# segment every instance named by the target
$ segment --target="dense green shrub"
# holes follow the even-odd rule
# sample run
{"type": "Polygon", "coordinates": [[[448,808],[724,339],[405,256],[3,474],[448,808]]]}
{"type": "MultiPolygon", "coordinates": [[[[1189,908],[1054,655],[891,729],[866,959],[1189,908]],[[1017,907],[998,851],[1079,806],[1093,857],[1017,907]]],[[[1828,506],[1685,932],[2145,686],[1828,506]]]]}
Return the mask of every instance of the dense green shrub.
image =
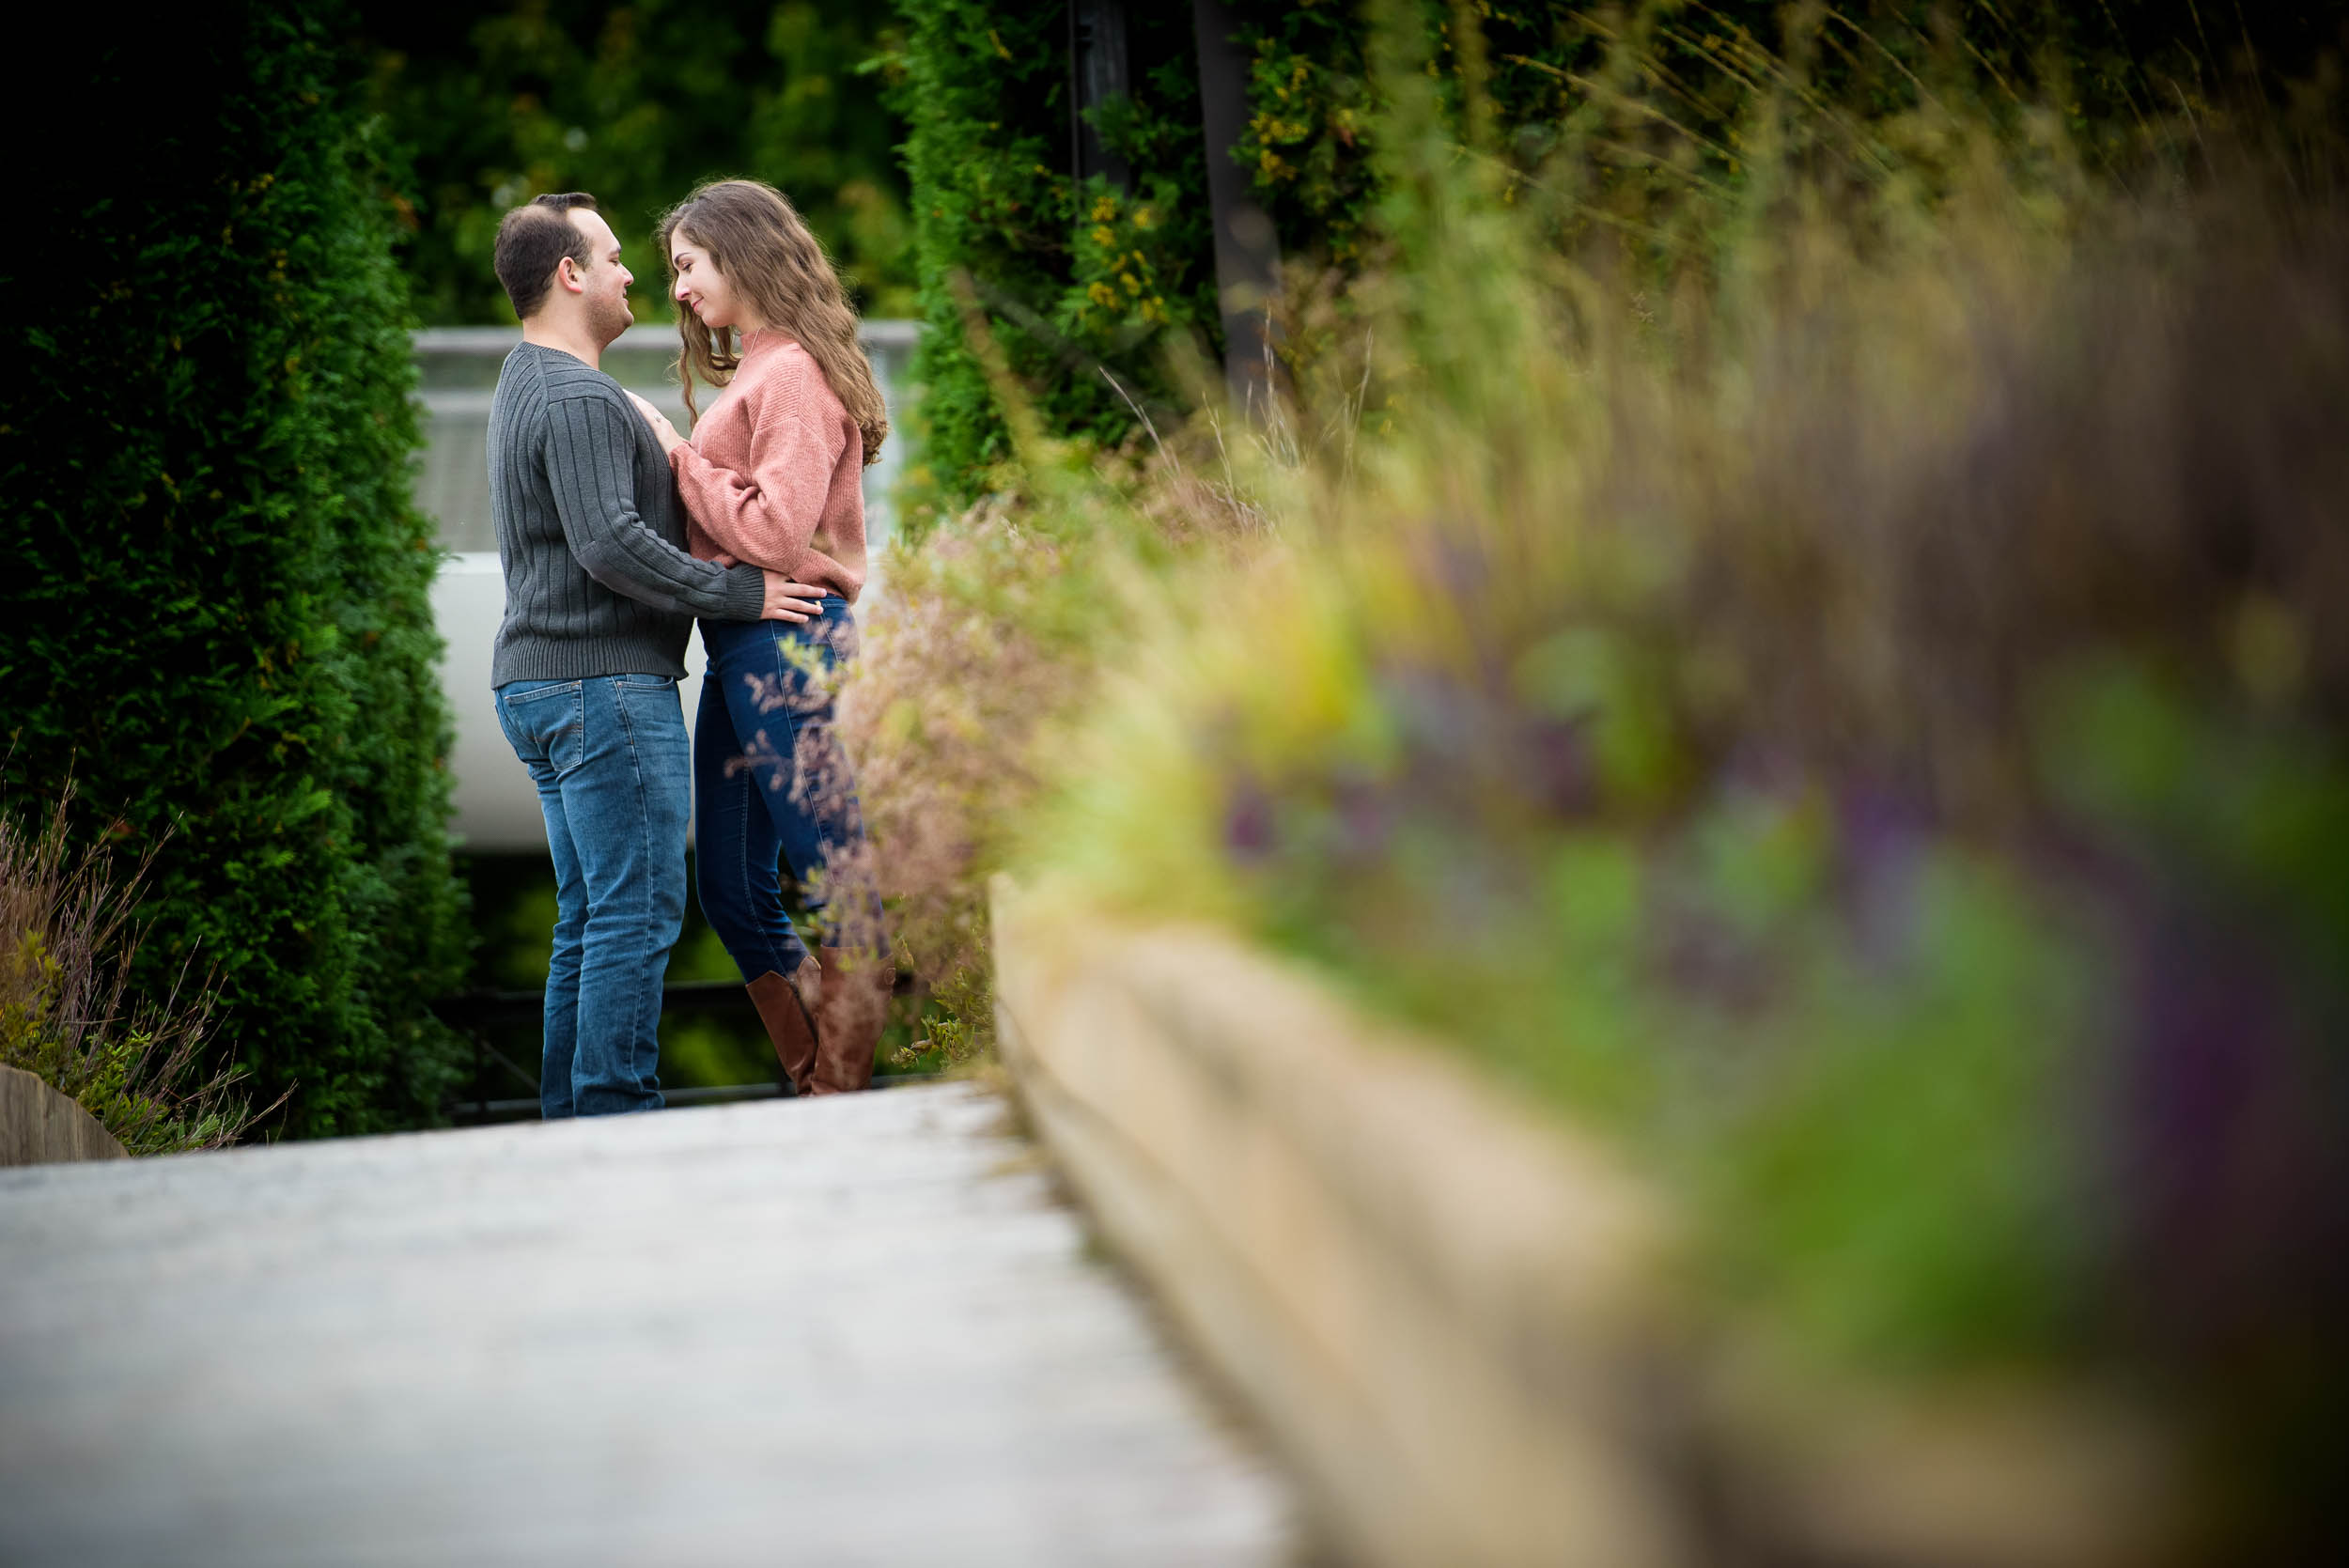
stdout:
{"type": "Polygon", "coordinates": [[[638,307],[661,309],[661,260],[648,250],[655,215],[706,177],[746,174],[772,181],[790,195],[832,254],[863,312],[900,317],[913,308],[903,180],[893,153],[899,131],[864,63],[879,43],[886,8],[848,0],[697,0],[662,4],[641,0],[418,5],[400,0],[372,0],[359,7],[373,74],[372,94],[401,148],[413,298],[429,323],[511,320],[489,256],[496,225],[505,209],[543,191],[585,189],[597,193],[623,242],[627,265],[652,287],[638,307]]]}
{"type": "Polygon", "coordinates": [[[16,800],[48,800],[75,780],[74,837],[155,857],[142,894],[137,992],[162,995],[189,962],[217,976],[216,1046],[264,1104],[291,1086],[285,1128],[303,1135],[428,1121],[457,1075],[455,1043],[425,1010],[459,974],[462,910],[445,850],[447,722],[437,689],[428,590],[438,561],[428,522],[411,505],[407,465],[416,442],[406,312],[372,132],[355,113],[352,73],[334,45],[339,8],[296,0],[245,0],[110,32],[59,65],[85,101],[138,106],[135,114],[98,116],[74,161],[42,161],[26,211],[50,274],[43,288],[14,288],[0,533],[13,572],[0,645],[6,784],[16,800]]]}
{"type": "Polygon", "coordinates": [[[988,488],[988,469],[1010,456],[1009,435],[965,334],[965,308],[982,312],[1012,374],[1032,392],[1043,421],[1057,432],[1110,442],[1132,427],[1127,396],[1143,403],[1171,392],[1162,352],[1170,334],[1218,334],[1192,29],[1187,8],[1133,7],[1128,13],[1130,99],[1096,116],[1103,142],[1128,161],[1132,186],[1121,192],[1097,175],[1081,184],[1072,178],[1066,11],[1061,3],[988,4],[986,0],[899,0],[907,34],[890,61],[893,101],[909,127],[903,152],[913,193],[915,251],[927,332],[916,358],[925,464],[946,496],[965,498],[988,488]]]}

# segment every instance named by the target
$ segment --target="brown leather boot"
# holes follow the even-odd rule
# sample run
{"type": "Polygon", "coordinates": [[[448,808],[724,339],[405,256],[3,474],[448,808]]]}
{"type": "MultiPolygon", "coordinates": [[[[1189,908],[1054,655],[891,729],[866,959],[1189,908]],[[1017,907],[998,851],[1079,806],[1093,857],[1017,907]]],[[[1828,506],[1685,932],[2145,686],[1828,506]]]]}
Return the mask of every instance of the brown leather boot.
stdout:
{"type": "Polygon", "coordinates": [[[818,1094],[868,1089],[873,1075],[875,1052],[885,1020],[894,981],[894,965],[873,952],[824,947],[819,951],[825,977],[816,1009],[817,1051],[809,1093],[818,1094]]]}
{"type": "Polygon", "coordinates": [[[808,1094],[818,1053],[817,1009],[820,1006],[821,972],[817,960],[810,955],[789,977],[771,970],[748,984],[748,991],[762,1019],[781,1064],[799,1094],[808,1094]]]}

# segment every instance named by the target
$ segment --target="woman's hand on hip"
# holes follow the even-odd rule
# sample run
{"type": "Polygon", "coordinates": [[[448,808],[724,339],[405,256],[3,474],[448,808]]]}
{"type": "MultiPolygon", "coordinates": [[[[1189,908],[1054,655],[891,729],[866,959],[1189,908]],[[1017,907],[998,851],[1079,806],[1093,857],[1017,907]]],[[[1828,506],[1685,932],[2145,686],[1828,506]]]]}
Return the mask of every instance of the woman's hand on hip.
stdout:
{"type": "Polygon", "coordinates": [[[826,591],[821,587],[798,582],[776,571],[762,569],[765,584],[765,600],[761,619],[800,623],[820,616],[822,610],[820,601],[826,591]]]}
{"type": "Polygon", "coordinates": [[[626,395],[641,415],[648,424],[660,443],[665,457],[684,442],[669,420],[648,400],[632,391],[627,391],[626,395]]]}

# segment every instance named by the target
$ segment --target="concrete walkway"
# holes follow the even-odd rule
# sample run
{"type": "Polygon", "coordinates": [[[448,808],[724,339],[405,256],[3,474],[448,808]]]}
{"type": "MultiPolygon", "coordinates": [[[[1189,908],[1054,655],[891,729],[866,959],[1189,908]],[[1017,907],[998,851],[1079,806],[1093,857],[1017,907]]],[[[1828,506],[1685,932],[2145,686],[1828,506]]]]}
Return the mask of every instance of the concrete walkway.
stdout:
{"type": "Polygon", "coordinates": [[[552,1126],[526,1126],[0,1172],[0,1563],[11,1564],[1276,1564],[1294,1559],[1284,1492],[1183,1379],[1117,1276],[1087,1257],[1081,1229],[983,1092],[943,1084],[814,1102],[770,1102],[552,1126]]]}

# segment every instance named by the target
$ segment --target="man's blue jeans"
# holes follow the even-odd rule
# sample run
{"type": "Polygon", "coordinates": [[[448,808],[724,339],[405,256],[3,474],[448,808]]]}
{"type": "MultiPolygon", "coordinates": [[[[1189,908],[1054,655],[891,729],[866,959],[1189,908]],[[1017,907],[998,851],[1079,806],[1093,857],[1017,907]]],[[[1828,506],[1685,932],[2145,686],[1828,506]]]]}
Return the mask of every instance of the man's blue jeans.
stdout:
{"type": "Polygon", "coordinates": [[[689,743],[675,679],[650,675],[621,675],[575,680],[508,682],[495,693],[502,726],[538,790],[557,881],[558,907],[545,1001],[541,1102],[547,1119],[660,1109],[657,1035],[667,959],[680,929],[685,899],[685,851],[691,789],[689,743]]]}

